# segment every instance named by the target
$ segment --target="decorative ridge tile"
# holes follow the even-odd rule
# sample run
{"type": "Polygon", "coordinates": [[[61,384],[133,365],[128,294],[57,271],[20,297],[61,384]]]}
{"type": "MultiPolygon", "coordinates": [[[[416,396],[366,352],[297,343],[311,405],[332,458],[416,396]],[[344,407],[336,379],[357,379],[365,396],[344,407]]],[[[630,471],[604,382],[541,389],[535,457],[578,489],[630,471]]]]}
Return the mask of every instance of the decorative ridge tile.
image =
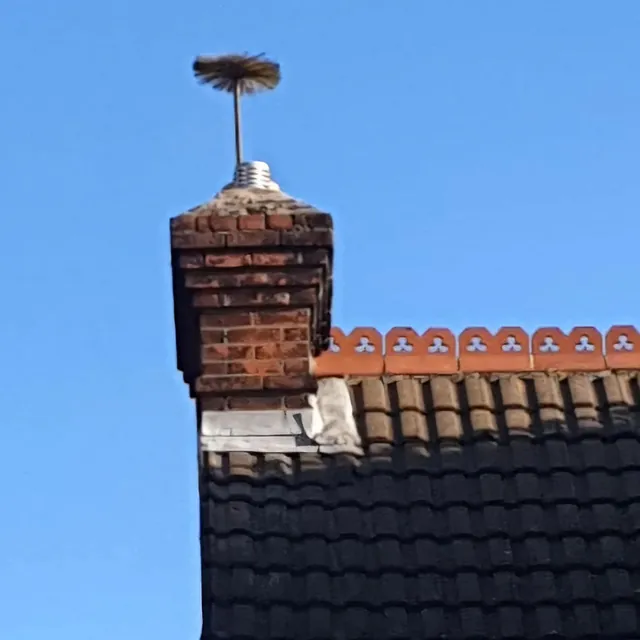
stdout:
{"type": "Polygon", "coordinates": [[[556,327],[539,328],[530,336],[522,327],[503,327],[493,334],[485,327],[466,328],[456,337],[451,330],[443,328],[431,328],[421,333],[410,327],[394,327],[384,335],[372,327],[357,327],[347,334],[338,328],[332,328],[329,348],[316,359],[316,375],[320,377],[337,376],[450,375],[458,373],[487,373],[498,374],[557,371],[595,373],[610,370],[640,370],[640,332],[631,325],[615,325],[603,335],[593,327],[575,327],[567,333],[556,327]]]}

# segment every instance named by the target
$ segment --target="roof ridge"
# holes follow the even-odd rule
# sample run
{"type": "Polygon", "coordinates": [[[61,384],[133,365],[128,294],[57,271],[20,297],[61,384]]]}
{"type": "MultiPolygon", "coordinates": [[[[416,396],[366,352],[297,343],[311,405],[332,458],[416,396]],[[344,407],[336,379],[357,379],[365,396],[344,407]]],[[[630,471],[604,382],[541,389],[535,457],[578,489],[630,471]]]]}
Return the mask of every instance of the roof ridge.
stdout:
{"type": "Polygon", "coordinates": [[[340,376],[419,375],[470,373],[588,372],[595,373],[616,370],[640,370],[640,332],[632,325],[614,325],[604,335],[592,326],[577,326],[566,333],[557,327],[543,327],[530,334],[521,327],[503,327],[493,334],[485,327],[469,327],[456,335],[448,328],[430,328],[421,334],[410,327],[394,327],[383,335],[373,327],[357,327],[347,334],[337,327],[332,328],[329,348],[316,360],[316,372],[319,377],[340,376]]]}

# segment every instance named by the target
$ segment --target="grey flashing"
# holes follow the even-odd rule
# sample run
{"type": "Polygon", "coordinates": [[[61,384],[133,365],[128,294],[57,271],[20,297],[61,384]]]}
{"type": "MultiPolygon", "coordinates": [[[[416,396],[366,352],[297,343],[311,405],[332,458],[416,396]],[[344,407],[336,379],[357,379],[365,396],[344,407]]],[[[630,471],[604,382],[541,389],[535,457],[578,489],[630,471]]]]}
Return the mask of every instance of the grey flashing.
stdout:
{"type": "Polygon", "coordinates": [[[343,379],[333,378],[319,381],[318,394],[310,397],[310,408],[294,410],[212,411],[203,411],[199,417],[200,449],[205,452],[222,452],[239,451],[253,453],[304,453],[313,452],[330,454],[343,452],[358,455],[362,454],[361,442],[355,425],[352,406],[346,383],[343,379]]]}
{"type": "Polygon", "coordinates": [[[201,450],[209,452],[243,451],[248,452],[318,452],[318,445],[306,435],[310,429],[314,410],[310,408],[292,411],[273,410],[251,411],[203,411],[200,420],[200,442],[201,450]]]}

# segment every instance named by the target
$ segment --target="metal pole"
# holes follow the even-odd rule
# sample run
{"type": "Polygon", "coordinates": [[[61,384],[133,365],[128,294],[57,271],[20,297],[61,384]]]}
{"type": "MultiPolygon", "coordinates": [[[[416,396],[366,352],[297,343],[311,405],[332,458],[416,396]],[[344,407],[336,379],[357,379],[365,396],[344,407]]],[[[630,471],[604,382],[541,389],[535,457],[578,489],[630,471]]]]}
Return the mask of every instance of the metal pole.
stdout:
{"type": "Polygon", "coordinates": [[[236,81],[233,88],[234,104],[235,134],[236,158],[236,163],[238,167],[242,162],[242,149],[241,126],[240,99],[239,83],[236,81]]]}

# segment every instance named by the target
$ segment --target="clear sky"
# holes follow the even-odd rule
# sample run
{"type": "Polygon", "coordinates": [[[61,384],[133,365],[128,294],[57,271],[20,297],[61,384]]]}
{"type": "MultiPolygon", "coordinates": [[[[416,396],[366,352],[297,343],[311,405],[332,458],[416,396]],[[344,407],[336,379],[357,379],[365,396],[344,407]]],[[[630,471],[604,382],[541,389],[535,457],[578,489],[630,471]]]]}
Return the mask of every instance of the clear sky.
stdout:
{"type": "Polygon", "coordinates": [[[303,2],[120,0],[3,0],[0,4],[0,237],[0,363],[0,638],[8,640],[196,639],[200,629],[198,518],[194,411],[176,367],[169,262],[168,218],[210,198],[229,180],[233,167],[231,100],[194,83],[189,65],[199,53],[266,52],[282,63],[283,81],[277,91],[245,102],[246,158],[268,161],[282,189],[334,214],[336,230],[335,321],[340,327],[447,326],[456,331],[470,325],[562,326],[592,324],[601,327],[638,320],[640,165],[640,1],[370,0],[303,2]]]}

